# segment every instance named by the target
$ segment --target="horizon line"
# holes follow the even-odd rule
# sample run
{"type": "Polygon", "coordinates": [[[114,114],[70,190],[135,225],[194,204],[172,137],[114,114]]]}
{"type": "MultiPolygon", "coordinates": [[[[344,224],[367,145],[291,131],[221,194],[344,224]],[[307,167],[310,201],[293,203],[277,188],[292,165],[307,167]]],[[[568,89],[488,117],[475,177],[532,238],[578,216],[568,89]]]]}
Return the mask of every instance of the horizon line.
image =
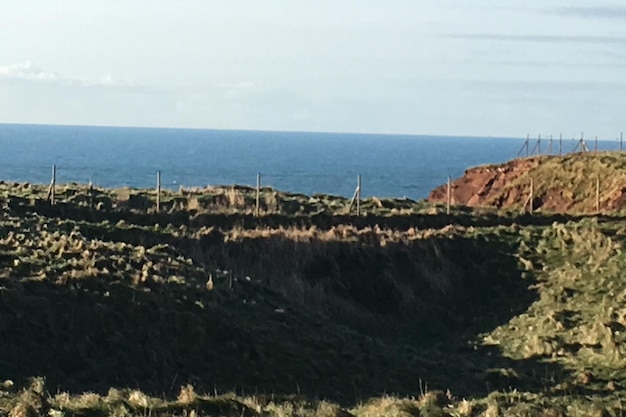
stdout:
{"type": "Polygon", "coordinates": [[[0,126],[29,126],[52,127],[73,127],[96,128],[129,129],[164,130],[212,131],[245,132],[280,133],[309,133],[327,135],[352,135],[375,136],[419,137],[431,137],[491,139],[526,139],[526,137],[487,135],[436,134],[420,133],[401,133],[379,132],[339,131],[309,130],[285,130],[241,128],[221,128],[199,127],[151,126],[121,125],[77,124],[55,123],[37,123],[15,122],[0,122],[0,126]]]}

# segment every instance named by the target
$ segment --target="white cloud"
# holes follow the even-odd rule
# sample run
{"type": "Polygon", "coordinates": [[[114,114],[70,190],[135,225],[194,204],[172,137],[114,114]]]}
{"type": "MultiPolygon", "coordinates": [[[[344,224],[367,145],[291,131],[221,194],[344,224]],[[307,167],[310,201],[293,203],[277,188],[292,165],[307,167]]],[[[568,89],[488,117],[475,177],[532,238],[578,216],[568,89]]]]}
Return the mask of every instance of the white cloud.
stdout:
{"type": "Polygon", "coordinates": [[[5,65],[0,65],[0,81],[5,80],[20,80],[61,84],[65,85],[89,87],[121,87],[148,90],[147,86],[125,79],[116,78],[110,74],[98,77],[68,77],[55,72],[51,72],[47,71],[30,61],[26,61],[21,63],[5,65]]]}
{"type": "Polygon", "coordinates": [[[192,1],[194,7],[181,7],[177,2],[141,0],[107,2],[97,6],[89,2],[60,0],[63,6],[43,0],[26,1],[9,1],[13,6],[0,15],[0,32],[13,34],[0,37],[0,121],[111,124],[287,130],[315,130],[420,133],[513,135],[552,126],[592,129],[621,129],[625,119],[619,112],[626,104],[623,71],[626,64],[626,36],[621,25],[626,14],[623,0],[529,0],[521,3],[498,0],[393,0],[386,2],[371,0],[276,2],[261,5],[253,0],[233,2],[192,1]]]}
{"type": "Polygon", "coordinates": [[[56,73],[46,72],[34,64],[30,60],[25,62],[16,64],[0,66],[0,77],[5,78],[44,81],[55,81],[59,79],[59,77],[56,73]]]}

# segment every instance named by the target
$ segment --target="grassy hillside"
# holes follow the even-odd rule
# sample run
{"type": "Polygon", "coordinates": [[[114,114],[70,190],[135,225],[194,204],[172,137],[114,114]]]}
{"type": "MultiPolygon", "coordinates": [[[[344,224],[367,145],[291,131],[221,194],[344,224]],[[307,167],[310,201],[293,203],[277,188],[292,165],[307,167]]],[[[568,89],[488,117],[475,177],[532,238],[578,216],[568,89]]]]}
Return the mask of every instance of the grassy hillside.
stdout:
{"type": "Polygon", "coordinates": [[[79,204],[56,207],[10,194],[0,201],[0,382],[0,415],[21,416],[109,415],[304,416],[496,416],[621,415],[626,376],[623,370],[626,283],[623,279],[625,224],[614,217],[594,220],[552,216],[522,217],[500,213],[413,214],[377,225],[378,216],[319,227],[308,222],[309,215],[292,218],[286,213],[271,222],[243,224],[230,218],[218,225],[185,210],[157,215],[121,207],[100,212],[79,204]],[[447,221],[435,227],[417,227],[436,223],[433,218],[447,221]]]}
{"type": "MultiPolygon", "coordinates": [[[[616,152],[602,152],[596,153],[586,152],[559,156],[539,156],[515,160],[502,164],[477,167],[467,170],[464,176],[453,182],[453,197],[456,204],[516,210],[528,209],[532,179],[534,188],[533,199],[533,208],[546,212],[557,212],[574,214],[593,213],[597,212],[597,181],[599,181],[599,207],[601,212],[620,212],[626,206],[626,153],[616,152]]],[[[442,186],[431,193],[430,201],[445,201],[446,186],[442,186]]]]}

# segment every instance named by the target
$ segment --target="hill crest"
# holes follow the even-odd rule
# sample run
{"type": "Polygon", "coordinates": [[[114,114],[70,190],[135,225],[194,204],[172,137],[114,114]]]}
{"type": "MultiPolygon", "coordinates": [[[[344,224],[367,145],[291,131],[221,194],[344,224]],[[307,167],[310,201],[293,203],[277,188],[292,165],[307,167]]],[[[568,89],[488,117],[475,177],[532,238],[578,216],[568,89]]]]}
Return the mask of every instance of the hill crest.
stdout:
{"type": "MultiPolygon", "coordinates": [[[[452,181],[451,198],[452,205],[463,205],[473,207],[491,207],[500,209],[523,210],[528,208],[532,190],[533,207],[544,212],[573,213],[592,213],[598,211],[620,211],[626,204],[626,153],[614,152],[605,152],[595,153],[587,152],[557,156],[546,155],[512,160],[502,164],[478,166],[466,170],[463,176],[452,181]]],[[[447,185],[442,185],[431,191],[427,201],[435,203],[445,203],[447,199],[447,185]]]]}

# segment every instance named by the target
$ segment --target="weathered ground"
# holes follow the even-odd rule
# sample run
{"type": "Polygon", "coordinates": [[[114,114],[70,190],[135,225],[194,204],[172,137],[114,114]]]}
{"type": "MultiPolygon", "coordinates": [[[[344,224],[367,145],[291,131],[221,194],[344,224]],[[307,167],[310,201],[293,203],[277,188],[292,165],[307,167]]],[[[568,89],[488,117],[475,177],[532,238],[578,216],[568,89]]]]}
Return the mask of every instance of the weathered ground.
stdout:
{"type": "MultiPolygon", "coordinates": [[[[471,207],[488,207],[500,209],[520,210],[528,209],[531,190],[531,179],[533,183],[533,208],[545,212],[570,213],[597,213],[597,202],[601,212],[614,213],[623,210],[626,204],[626,153],[614,152],[604,152],[596,153],[586,152],[561,156],[539,156],[514,160],[503,164],[483,166],[468,169],[463,176],[452,182],[452,200],[454,205],[463,205],[471,207]]],[[[441,203],[447,201],[447,185],[442,185],[431,192],[428,201],[441,203]]]]}

